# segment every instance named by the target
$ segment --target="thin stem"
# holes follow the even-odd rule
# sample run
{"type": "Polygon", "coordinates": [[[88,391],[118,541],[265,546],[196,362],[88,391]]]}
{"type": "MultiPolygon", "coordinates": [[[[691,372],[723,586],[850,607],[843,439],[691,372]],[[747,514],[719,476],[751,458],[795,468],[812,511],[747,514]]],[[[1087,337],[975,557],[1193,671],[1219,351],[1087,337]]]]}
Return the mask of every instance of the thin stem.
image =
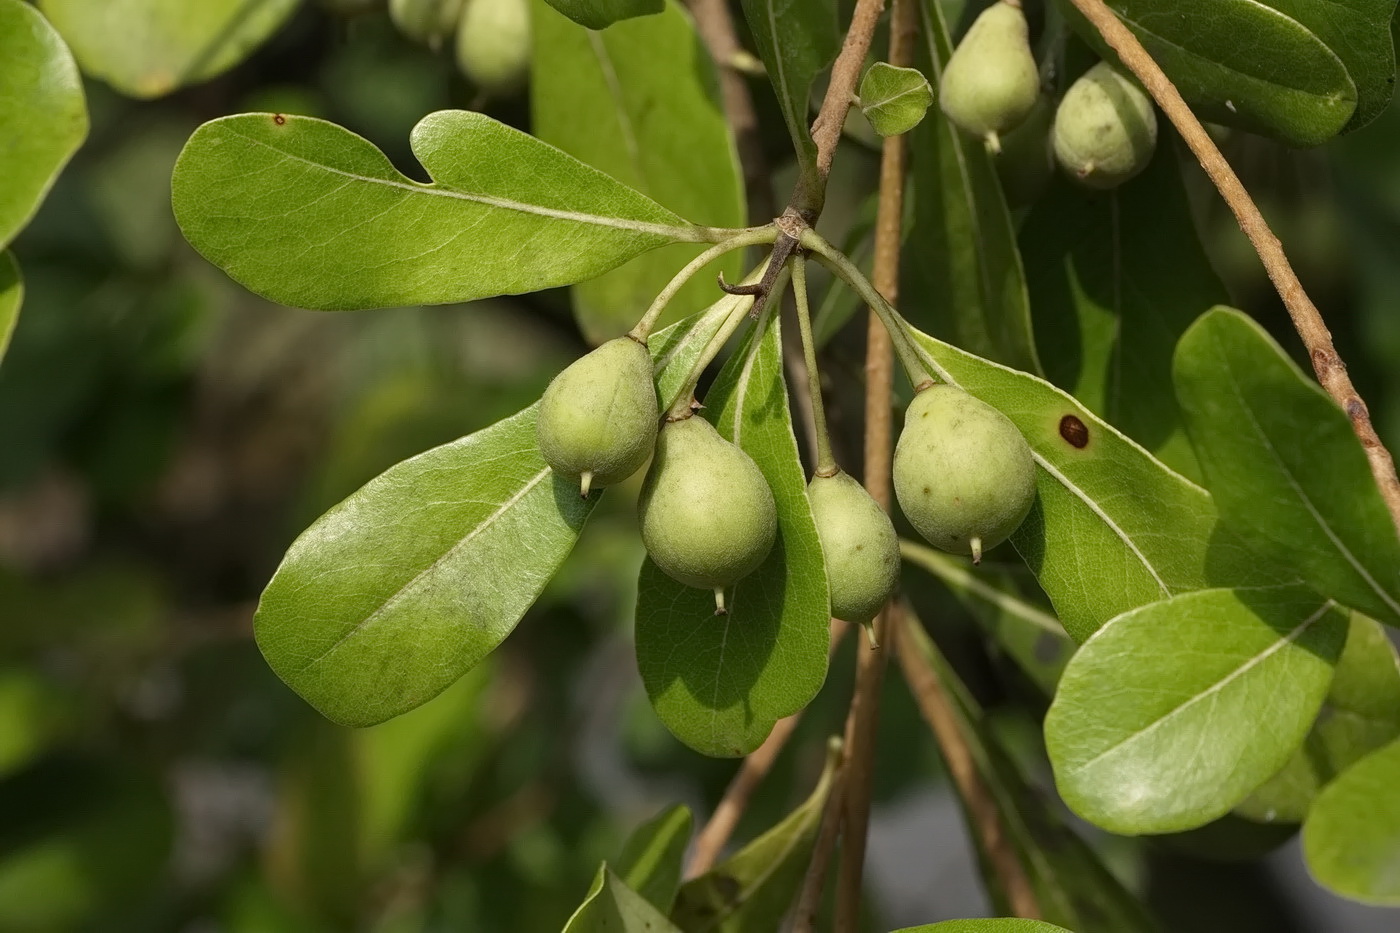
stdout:
{"type": "Polygon", "coordinates": [[[729,252],[751,246],[775,242],[779,232],[773,224],[739,231],[733,236],[707,249],[680,270],[657,296],[645,313],[628,335],[641,343],[645,343],[654,325],[676,294],[698,271],[729,252]]]}
{"type": "Polygon", "coordinates": [[[820,908],[831,856],[834,852],[837,839],[842,830],[846,784],[850,763],[848,758],[839,767],[834,777],[811,859],[806,870],[794,913],[790,933],[813,933],[820,908]]]}
{"type": "Polygon", "coordinates": [[[1180,133],[1236,217],[1259,256],[1309,354],[1318,381],[1346,413],[1367,456],[1374,477],[1395,524],[1400,530],[1400,483],[1392,456],[1378,437],[1366,406],[1354,387],[1318,309],[1306,293],[1277,239],[1243,184],[1168,77],[1132,33],[1101,0],[1072,0],[1149,92],[1180,133]]]}
{"type": "Polygon", "coordinates": [[[813,419],[816,450],[815,474],[819,476],[833,476],[838,470],[832,453],[821,390],[821,382],[811,325],[805,269],[805,258],[799,257],[792,263],[792,276],[797,315],[808,380],[807,384],[813,419]]]}
{"type": "Polygon", "coordinates": [[[824,205],[825,191],[834,155],[869,48],[885,5],[885,0],[857,0],[841,51],[832,67],[831,76],[821,108],[811,127],[811,135],[817,151],[812,177],[804,172],[793,195],[791,206],[810,223],[820,214],[824,205]]]}
{"type": "MultiPolygon", "coordinates": [[[[909,340],[886,299],[897,302],[907,156],[905,135],[886,137],[883,143],[874,246],[872,300],[867,329],[864,483],[868,492],[886,511],[890,510],[893,439],[892,399],[894,343],[909,340]]],[[[886,631],[892,606],[886,605],[863,635],[868,649],[858,652],[856,683],[846,727],[849,758],[846,781],[842,855],[837,875],[835,929],[842,932],[859,929],[864,866],[874,774],[874,758],[880,696],[888,654],[886,631]]],[[[917,0],[893,0],[888,61],[897,67],[911,64],[917,35],[917,0]]]]}
{"type": "Polygon", "coordinates": [[[918,386],[929,379],[930,373],[904,327],[904,321],[857,267],[838,250],[813,230],[806,230],[801,237],[801,244],[816,256],[817,260],[856,292],[879,318],[882,325],[892,338],[894,350],[912,384],[918,386]]]}

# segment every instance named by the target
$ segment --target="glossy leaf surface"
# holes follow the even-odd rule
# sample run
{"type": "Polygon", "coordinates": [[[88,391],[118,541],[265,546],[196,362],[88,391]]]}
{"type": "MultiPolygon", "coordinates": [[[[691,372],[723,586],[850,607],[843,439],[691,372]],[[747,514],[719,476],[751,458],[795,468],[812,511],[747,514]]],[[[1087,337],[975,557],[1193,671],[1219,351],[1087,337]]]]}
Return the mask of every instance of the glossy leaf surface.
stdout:
{"type": "MultiPolygon", "coordinates": [[[[712,226],[739,227],[745,223],[743,188],[733,142],[718,95],[715,69],[688,16],[674,3],[658,15],[631,19],[600,32],[588,31],[537,3],[533,29],[532,130],[541,139],[686,218],[712,226]]],[[[573,286],[574,311],[586,336],[595,343],[627,332],[678,270],[701,250],[693,245],[675,245],[647,253],[610,272],[573,286]]],[[[738,279],[742,257],[737,251],[698,275],[671,301],[665,321],[676,320],[713,302],[715,273],[722,270],[729,282],[738,279]]]]}
{"type": "Polygon", "coordinates": [[[1143,446],[1168,465],[1194,479],[1199,473],[1175,397],[1160,389],[1170,381],[1173,349],[1181,335],[1199,315],[1229,297],[1200,244],[1174,146],[1164,137],[1147,169],[1137,178],[1110,192],[1091,192],[1061,175],[1028,215],[1019,237],[1036,324],[1036,335],[1046,377],[1143,446]]]}
{"type": "Polygon", "coordinates": [[[1260,326],[1239,312],[1217,308],[1204,316],[1182,337],[1173,367],[1176,387],[1207,483],[1225,520],[1257,551],[1291,570],[1322,593],[1389,624],[1400,625],[1400,540],[1347,417],[1314,381],[1307,377],[1260,326]]]}
{"type": "Polygon", "coordinates": [[[1028,518],[1010,540],[1042,584],[1068,634],[1081,642],[1108,619],[1128,610],[1182,593],[1214,586],[1262,585],[1292,581],[1293,577],[1253,555],[1235,537],[1219,529],[1215,507],[1206,491],[1173,471],[1083,407],[1075,399],[1041,379],[994,364],[917,332],[916,340],[931,366],[944,378],[1002,411],[1023,432],[1038,462],[1037,497],[1028,518]]]}
{"type": "Polygon", "coordinates": [[[918,69],[894,66],[884,62],[877,62],[865,72],[859,87],[860,106],[863,114],[877,133],[883,136],[900,135],[909,131],[919,124],[933,102],[933,92],[927,79],[918,69]]]}
{"type": "Polygon", "coordinates": [[[206,257],[250,290],[285,304],[332,310],[455,302],[569,284],[598,275],[650,249],[676,241],[701,239],[695,228],[650,199],[545,143],[476,112],[440,111],[422,118],[411,135],[412,150],[436,181],[422,185],[400,174],[374,145],[339,126],[316,119],[278,114],[241,114],[206,123],[190,138],[177,163],[172,181],[175,215],[187,239],[206,257]]]}
{"type": "Polygon", "coordinates": [[[829,615],[824,563],[805,489],[807,480],[798,457],[783,375],[778,320],[772,316],[753,354],[747,352],[753,333],[733,356],[707,394],[704,413],[725,438],[737,444],[755,460],[772,490],[778,514],[778,538],[765,562],[727,592],[728,614],[715,616],[713,593],[674,582],[649,560],[641,568],[635,631],[638,666],[650,700],[663,722],[682,742],[707,755],[726,756],[746,755],[761,743],[777,720],[804,707],[821,686],[826,672],[829,615]]]}
{"type": "MultiPolygon", "coordinates": [[[[992,162],[981,142],[960,132],[940,111],[936,111],[911,134],[911,172],[914,184],[913,224],[904,253],[904,310],[914,323],[975,354],[1031,372],[1039,372],[1026,285],[1014,227],[992,162]]],[[[940,3],[928,0],[920,4],[922,18],[917,59],[936,87],[952,50],[940,3]]]]}
{"type": "MultiPolygon", "coordinates": [[[[31,218],[62,168],[87,136],[88,119],[80,75],[70,52],[51,25],[30,5],[19,0],[0,0],[0,139],[5,140],[0,157],[0,249],[10,242],[31,218]]],[[[0,311],[0,334],[4,334],[4,317],[0,311]]]]}
{"type": "Polygon", "coordinates": [[[1400,739],[1363,758],[1321,792],[1303,828],[1303,847],[1309,869],[1320,882],[1339,894],[1370,903],[1400,907],[1400,793],[1400,739]]]}
{"type": "Polygon", "coordinates": [[[1301,586],[1192,592],[1129,612],[1102,627],[1071,659],[1045,721],[1046,743],[1060,794],[1074,812],[1098,826],[1120,834],[1163,833],[1191,829],[1222,816],[1282,767],[1304,738],[1325,697],[1346,635],[1346,616],[1332,604],[1301,586]]]}
{"type": "Polygon", "coordinates": [[[564,933],[676,933],[677,929],[671,922],[640,894],[633,890],[605,864],[600,867],[587,897],[564,927],[564,933]]]}
{"type": "MultiPolygon", "coordinates": [[[[1108,4],[1133,32],[1201,118],[1269,135],[1295,146],[1316,146],[1342,131],[1357,109],[1358,89],[1339,53],[1297,20],[1258,0],[1108,0],[1108,4]]],[[[1108,59],[1115,55],[1068,0],[1060,0],[1059,5],[1080,35],[1108,59]]],[[[1322,0],[1303,0],[1318,6],[1322,0]]],[[[1329,2],[1328,7],[1348,6],[1329,2]]]]}
{"type": "Polygon", "coordinates": [[[41,0],[40,7],[66,39],[85,72],[110,84],[121,93],[138,98],[161,97],[183,86],[207,80],[240,63],[278,29],[298,6],[297,0],[150,0],[41,0]]]}
{"type": "Polygon", "coordinates": [[[594,30],[602,30],[616,22],[634,17],[645,16],[662,12],[665,6],[665,0],[547,0],[550,6],[576,23],[594,30]]]}

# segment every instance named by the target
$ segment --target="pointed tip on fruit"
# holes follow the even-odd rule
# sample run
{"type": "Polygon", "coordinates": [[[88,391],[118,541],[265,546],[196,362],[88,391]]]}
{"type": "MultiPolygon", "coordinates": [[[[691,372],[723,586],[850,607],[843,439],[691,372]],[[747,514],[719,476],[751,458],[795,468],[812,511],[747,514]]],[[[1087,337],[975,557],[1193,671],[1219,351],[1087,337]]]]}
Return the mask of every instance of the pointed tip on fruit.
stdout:
{"type": "Polygon", "coordinates": [[[988,154],[994,157],[1000,154],[1002,148],[999,134],[994,131],[988,131],[984,137],[984,144],[988,154]]]}
{"type": "Polygon", "coordinates": [[[724,587],[717,587],[712,591],[714,592],[716,607],[714,615],[719,616],[729,614],[725,602],[724,587]]]}
{"type": "Polygon", "coordinates": [[[880,646],[875,633],[874,620],[872,619],[861,623],[870,644],[869,646],[871,650],[878,649],[880,646]]]}
{"type": "Polygon", "coordinates": [[[586,500],[589,496],[592,485],[594,475],[592,471],[586,471],[581,474],[580,483],[580,497],[586,500]]]}
{"type": "Polygon", "coordinates": [[[982,542],[980,537],[973,536],[970,541],[970,546],[972,558],[974,565],[979,565],[982,558],[982,542]]]}

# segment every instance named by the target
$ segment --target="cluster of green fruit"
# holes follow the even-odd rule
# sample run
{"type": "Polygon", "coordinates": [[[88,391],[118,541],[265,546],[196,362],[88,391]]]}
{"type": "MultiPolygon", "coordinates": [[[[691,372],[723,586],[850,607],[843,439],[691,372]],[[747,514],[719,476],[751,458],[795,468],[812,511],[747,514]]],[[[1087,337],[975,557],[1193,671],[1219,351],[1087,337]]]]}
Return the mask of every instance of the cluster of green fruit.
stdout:
{"type": "Polygon", "coordinates": [[[1053,111],[1042,93],[1039,73],[1030,44],[1028,25],[1019,0],[1000,0],[984,11],[975,21],[947,63],[940,89],[940,106],[949,119],[962,130],[985,140],[989,152],[1006,155],[1006,161],[1027,163],[1024,171],[1032,175],[1052,157],[1071,177],[1094,189],[1114,188],[1140,173],[1150,161],[1157,139],[1156,115],[1151,100],[1136,82],[1105,61],[1095,65],[1073,83],[1053,111]]]}
{"type": "MultiPolygon", "coordinates": [[[[493,97],[515,93],[523,87],[529,70],[531,42],[529,0],[388,0],[388,12],[394,24],[403,34],[436,50],[449,41],[453,42],[456,61],[461,72],[482,94],[493,97]]],[[[384,0],[322,0],[322,5],[339,15],[352,16],[370,12],[384,6],[384,0]]]]}
{"type": "MultiPolygon", "coordinates": [[[[559,475],[577,480],[581,494],[625,480],[653,458],[641,491],[639,514],[642,540],[653,563],[676,581],[715,592],[717,613],[725,612],[725,590],[758,568],[768,556],[779,530],[774,498],[761,470],[745,451],[726,440],[690,406],[661,416],[650,354],[642,342],[630,335],[607,342],[562,371],[545,391],[538,414],[537,435],[542,457],[559,475]]],[[[934,546],[980,560],[982,551],[1005,540],[1026,517],[1035,495],[1034,457],[1019,430],[1000,412],[952,386],[929,383],[920,388],[908,410],[894,458],[893,483],[902,510],[916,530],[934,546]]],[[[860,624],[868,623],[892,595],[898,579],[899,543],[890,518],[855,479],[835,466],[817,470],[806,490],[827,566],[831,616],[860,624]]]]}

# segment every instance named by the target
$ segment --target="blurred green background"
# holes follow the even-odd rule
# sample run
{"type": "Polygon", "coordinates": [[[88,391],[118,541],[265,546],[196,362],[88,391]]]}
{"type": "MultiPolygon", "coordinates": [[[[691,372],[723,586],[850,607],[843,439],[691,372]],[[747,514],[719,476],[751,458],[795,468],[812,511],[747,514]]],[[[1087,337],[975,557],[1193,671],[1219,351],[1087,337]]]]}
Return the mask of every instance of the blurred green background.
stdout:
{"type": "MultiPolygon", "coordinates": [[[[352,732],[324,721],[275,679],[250,639],[255,600],[291,539],[316,516],[392,463],[490,424],[532,402],[555,371],[584,350],[563,291],[438,308],[323,314],[271,306],[236,286],[183,243],[169,210],[169,171],[184,140],[202,121],[236,111],[273,109],[324,116],[367,136],[417,177],[407,131],[427,111],[477,103],[449,59],[401,38],[382,14],[341,21],[309,4],[248,62],[216,80],[154,102],[132,102],[91,81],[92,135],[14,248],[28,280],[24,312],[0,374],[0,931],[557,931],[631,827],[674,800],[708,813],[735,765],[698,757],[670,737],[647,707],[629,640],[632,592],[643,552],[633,528],[634,488],[606,497],[564,570],[499,651],[432,704],[377,728],[352,732]]],[[[1225,147],[1275,223],[1392,448],[1400,434],[1400,104],[1371,126],[1315,152],[1291,152],[1252,137],[1230,136],[1225,147]]],[[[870,889],[878,928],[986,910],[936,751],[897,677],[889,678],[882,721],[870,889]]],[[[1287,852],[1268,864],[1221,865],[1118,839],[1107,855],[1175,931],[1380,931],[1389,915],[1339,904],[1318,892],[1287,852]]],[[[748,839],[804,797],[821,767],[823,736],[839,728],[852,677],[849,646],[737,834],[748,839]]],[[[974,688],[1027,757],[1037,755],[1034,725],[1007,701],[1027,693],[982,646],[960,604],[930,582],[908,581],[974,688]]],[[[1198,209],[1209,247],[1238,302],[1297,350],[1282,309],[1233,221],[1197,178],[1198,209]]],[[[834,197],[832,217],[854,217],[877,168],[874,153],[851,142],[837,166],[847,204],[834,197]]],[[[859,324],[834,349],[833,374],[859,372],[859,324]]],[[[528,128],[528,104],[523,97],[490,104],[492,116],[528,128]]],[[[762,92],[772,160],[781,162],[787,137],[762,92]]],[[[833,423],[854,444],[857,407],[838,403],[833,423]]]]}

